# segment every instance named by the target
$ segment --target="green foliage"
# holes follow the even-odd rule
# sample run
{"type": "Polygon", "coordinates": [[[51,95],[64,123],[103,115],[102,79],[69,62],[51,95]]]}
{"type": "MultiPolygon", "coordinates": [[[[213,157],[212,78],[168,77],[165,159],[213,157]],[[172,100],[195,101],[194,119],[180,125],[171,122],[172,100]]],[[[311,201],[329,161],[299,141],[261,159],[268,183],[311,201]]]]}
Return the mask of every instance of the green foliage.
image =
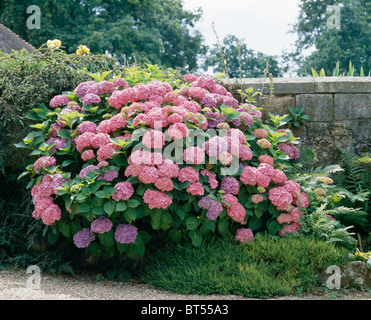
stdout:
{"type": "Polygon", "coordinates": [[[257,235],[253,242],[238,245],[233,241],[227,239],[223,240],[211,240],[197,248],[195,248],[188,244],[180,244],[173,247],[157,247],[152,249],[146,257],[146,262],[140,270],[140,279],[156,288],[184,294],[207,294],[240,295],[251,298],[267,298],[288,295],[297,292],[310,292],[317,283],[319,272],[324,270],[330,265],[339,265],[348,259],[348,252],[337,248],[333,245],[323,241],[310,239],[302,236],[297,238],[280,238],[274,240],[271,236],[257,235]]]}
{"type": "MultiPolygon", "coordinates": [[[[334,67],[332,75],[333,77],[346,76],[351,77],[355,75],[356,73],[354,65],[353,66],[350,60],[349,65],[348,71],[345,71],[344,74],[340,73],[340,69],[339,60],[336,64],[335,69],[334,67]]],[[[314,68],[312,68],[312,73],[313,77],[325,77],[326,75],[324,68],[322,68],[319,75],[318,74],[314,68]]],[[[359,74],[360,77],[364,77],[365,75],[362,67],[361,66],[359,74]]],[[[371,72],[370,70],[368,76],[370,76],[370,72],[371,72]]]]}
{"type": "MultiPolygon", "coordinates": [[[[353,153],[342,150],[340,165],[332,165],[324,167],[315,165],[315,153],[309,148],[303,148],[300,159],[289,169],[290,177],[300,183],[310,199],[310,206],[307,210],[309,215],[304,218],[304,223],[309,224],[307,232],[309,234],[315,230],[317,235],[323,233],[325,237],[330,237],[329,231],[339,233],[345,235],[349,227],[354,237],[358,242],[358,237],[363,238],[366,244],[370,230],[371,224],[369,209],[370,194],[368,173],[365,168],[358,166],[357,159],[366,159],[360,162],[367,163],[367,156],[360,158],[353,153]],[[331,220],[335,217],[336,221],[331,220]]],[[[350,245],[349,240],[341,240],[346,242],[350,245]]]]}
{"type": "Polygon", "coordinates": [[[371,192],[369,181],[369,174],[365,168],[358,165],[359,157],[354,153],[340,148],[341,153],[340,156],[340,165],[343,171],[337,173],[334,180],[337,185],[349,191],[354,193],[358,192],[367,191],[371,192]]]}
{"type": "Polygon", "coordinates": [[[338,60],[341,67],[337,69],[336,74],[347,74],[346,68],[352,61],[353,67],[347,72],[354,75],[369,74],[371,68],[370,61],[371,35],[369,25],[370,10],[369,1],[365,0],[327,0],[323,1],[309,0],[303,0],[299,2],[300,12],[297,23],[294,26],[293,31],[298,34],[298,39],[296,43],[296,52],[287,55],[286,60],[291,57],[293,61],[299,66],[298,74],[304,75],[313,68],[316,70],[323,68],[323,74],[331,75],[335,64],[338,60]],[[327,22],[335,12],[328,9],[331,5],[339,6],[340,10],[340,29],[333,29],[329,28],[327,22]],[[304,57],[304,50],[315,47],[315,51],[307,57],[304,57]],[[359,73],[355,71],[359,69],[359,73]]]}
{"type": "Polygon", "coordinates": [[[293,126],[297,128],[298,128],[306,122],[309,118],[309,116],[304,114],[304,112],[303,108],[298,108],[296,109],[290,106],[288,108],[290,115],[286,118],[289,120],[288,125],[289,129],[290,128],[293,126]]]}
{"type": "Polygon", "coordinates": [[[162,65],[166,67],[180,68],[191,70],[197,67],[197,57],[202,51],[202,35],[197,31],[192,29],[201,16],[201,10],[193,12],[185,10],[180,0],[154,0],[134,1],[130,0],[118,1],[102,0],[84,1],[24,0],[26,1],[7,0],[0,3],[0,22],[37,48],[48,40],[59,38],[68,53],[74,53],[80,44],[88,46],[93,54],[108,52],[121,62],[128,61],[132,64],[136,61],[162,65]],[[29,5],[38,5],[41,12],[41,29],[29,29],[24,26],[29,16],[26,12],[29,5]]]}
{"type": "MultiPolygon", "coordinates": [[[[260,52],[256,52],[252,49],[248,49],[245,43],[241,44],[235,36],[231,35],[227,35],[223,40],[223,49],[224,55],[228,69],[229,78],[258,78],[264,75],[267,62],[269,66],[270,71],[275,77],[279,76],[283,73],[278,66],[278,62],[274,56],[268,56],[260,52]]],[[[216,43],[209,51],[206,57],[203,67],[206,70],[211,67],[214,72],[224,72],[225,70],[224,59],[220,50],[220,49],[216,43]]]]}
{"type": "Polygon", "coordinates": [[[313,236],[315,238],[323,240],[330,243],[337,243],[346,248],[351,249],[354,247],[355,241],[354,237],[351,236],[355,234],[348,231],[351,227],[345,227],[341,225],[339,221],[330,216],[330,214],[335,212],[335,210],[325,210],[327,204],[324,204],[319,207],[313,212],[308,215],[304,215],[304,217],[300,220],[301,226],[301,233],[307,235],[313,236]]]}

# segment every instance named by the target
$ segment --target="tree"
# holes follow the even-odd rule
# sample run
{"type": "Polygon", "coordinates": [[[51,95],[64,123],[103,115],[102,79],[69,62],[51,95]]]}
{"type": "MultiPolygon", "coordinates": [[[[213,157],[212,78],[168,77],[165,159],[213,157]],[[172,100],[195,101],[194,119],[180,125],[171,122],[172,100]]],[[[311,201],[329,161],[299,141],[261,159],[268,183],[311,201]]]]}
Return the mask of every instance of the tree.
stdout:
{"type": "Polygon", "coordinates": [[[355,70],[359,73],[361,66],[366,74],[371,71],[371,30],[370,26],[371,8],[370,4],[368,0],[325,0],[321,1],[313,0],[301,0],[300,7],[300,14],[297,22],[294,26],[293,32],[297,32],[298,38],[296,44],[297,48],[296,52],[290,54],[293,59],[298,63],[299,69],[298,74],[311,73],[311,68],[319,70],[323,67],[327,75],[332,74],[334,68],[338,60],[344,74],[350,62],[355,66],[355,70]],[[305,50],[315,47],[314,52],[304,59],[304,54],[305,50]],[[340,25],[336,26],[334,18],[339,20],[340,25]]]}
{"type": "Polygon", "coordinates": [[[12,30],[21,37],[37,48],[48,40],[57,38],[61,41],[67,52],[75,52],[79,44],[83,44],[89,47],[92,53],[107,53],[117,56],[119,60],[136,60],[140,62],[148,62],[166,67],[178,67],[188,70],[197,68],[197,55],[203,51],[202,36],[198,31],[192,29],[201,16],[201,9],[195,12],[185,11],[181,0],[81,0],[66,0],[62,1],[48,0],[3,0],[0,5],[0,22],[12,30]],[[26,22],[29,15],[26,11],[29,5],[36,5],[40,7],[41,13],[41,29],[26,29],[26,22]]]}
{"type": "Polygon", "coordinates": [[[248,49],[246,44],[233,35],[227,35],[223,40],[222,47],[224,55],[224,58],[223,57],[218,44],[216,44],[211,48],[209,50],[203,65],[204,71],[211,67],[214,72],[225,72],[224,60],[225,57],[228,70],[229,78],[247,78],[262,77],[268,63],[270,73],[274,76],[282,76],[281,71],[278,65],[278,62],[274,56],[266,55],[260,52],[255,52],[251,49],[248,49]]]}

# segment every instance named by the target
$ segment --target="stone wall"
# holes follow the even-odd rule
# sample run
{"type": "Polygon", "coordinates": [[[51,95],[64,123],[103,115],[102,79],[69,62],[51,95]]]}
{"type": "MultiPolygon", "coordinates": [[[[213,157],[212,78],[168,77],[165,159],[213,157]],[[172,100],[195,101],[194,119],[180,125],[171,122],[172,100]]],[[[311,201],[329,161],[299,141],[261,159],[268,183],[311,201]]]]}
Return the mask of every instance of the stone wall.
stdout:
{"type": "MultiPolygon", "coordinates": [[[[288,107],[303,108],[309,119],[301,128],[293,130],[295,135],[301,138],[301,145],[307,145],[313,148],[316,152],[319,162],[323,164],[333,164],[339,162],[339,147],[358,153],[370,151],[371,143],[370,139],[371,123],[371,77],[304,77],[302,78],[281,78],[273,79],[273,96],[270,96],[270,90],[269,79],[243,79],[242,84],[244,88],[252,87],[255,91],[263,88],[263,94],[256,105],[263,108],[263,115],[266,120],[269,112],[283,115],[289,113],[288,107]]],[[[234,88],[240,88],[241,81],[234,78],[231,82],[234,88]]]]}

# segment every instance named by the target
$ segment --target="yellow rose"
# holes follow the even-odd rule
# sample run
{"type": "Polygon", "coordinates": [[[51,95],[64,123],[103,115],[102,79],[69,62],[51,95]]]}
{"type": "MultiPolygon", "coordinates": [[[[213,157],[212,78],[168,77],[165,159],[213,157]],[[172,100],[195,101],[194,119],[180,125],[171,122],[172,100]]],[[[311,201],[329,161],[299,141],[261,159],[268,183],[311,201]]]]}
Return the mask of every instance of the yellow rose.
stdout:
{"type": "Polygon", "coordinates": [[[80,45],[77,51],[76,50],[76,54],[81,55],[85,53],[90,54],[90,50],[87,46],[83,45],[80,45]]]}
{"type": "Polygon", "coordinates": [[[57,49],[61,47],[61,41],[57,39],[53,40],[49,40],[47,41],[47,45],[49,49],[57,49]]]}

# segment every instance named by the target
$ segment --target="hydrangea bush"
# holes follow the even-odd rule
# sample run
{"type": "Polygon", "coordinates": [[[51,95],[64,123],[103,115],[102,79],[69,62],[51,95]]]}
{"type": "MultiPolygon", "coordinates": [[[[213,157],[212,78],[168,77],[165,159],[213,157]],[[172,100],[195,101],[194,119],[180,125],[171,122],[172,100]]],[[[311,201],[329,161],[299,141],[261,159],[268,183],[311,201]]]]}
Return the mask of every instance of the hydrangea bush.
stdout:
{"type": "Polygon", "coordinates": [[[299,154],[295,145],[298,141],[289,129],[278,129],[262,122],[260,109],[251,104],[241,104],[222,86],[209,77],[187,74],[183,83],[173,87],[167,82],[147,78],[134,85],[123,78],[85,82],[78,85],[73,92],[55,96],[47,107],[43,105],[33,110],[29,117],[38,121],[33,130],[18,146],[33,149],[31,155],[39,157],[22,175],[31,174],[30,186],[34,205],[33,218],[42,220],[49,238],[55,241],[60,234],[72,240],[78,248],[86,248],[90,255],[110,257],[124,254],[130,257],[144,254],[145,246],[155,232],[164,232],[174,241],[189,240],[196,246],[200,245],[205,234],[214,233],[226,236],[232,233],[239,242],[253,241],[255,233],[264,231],[277,236],[297,233],[300,227],[299,218],[309,204],[308,198],[296,181],[289,180],[282,169],[293,159],[297,159],[299,154]]]}

